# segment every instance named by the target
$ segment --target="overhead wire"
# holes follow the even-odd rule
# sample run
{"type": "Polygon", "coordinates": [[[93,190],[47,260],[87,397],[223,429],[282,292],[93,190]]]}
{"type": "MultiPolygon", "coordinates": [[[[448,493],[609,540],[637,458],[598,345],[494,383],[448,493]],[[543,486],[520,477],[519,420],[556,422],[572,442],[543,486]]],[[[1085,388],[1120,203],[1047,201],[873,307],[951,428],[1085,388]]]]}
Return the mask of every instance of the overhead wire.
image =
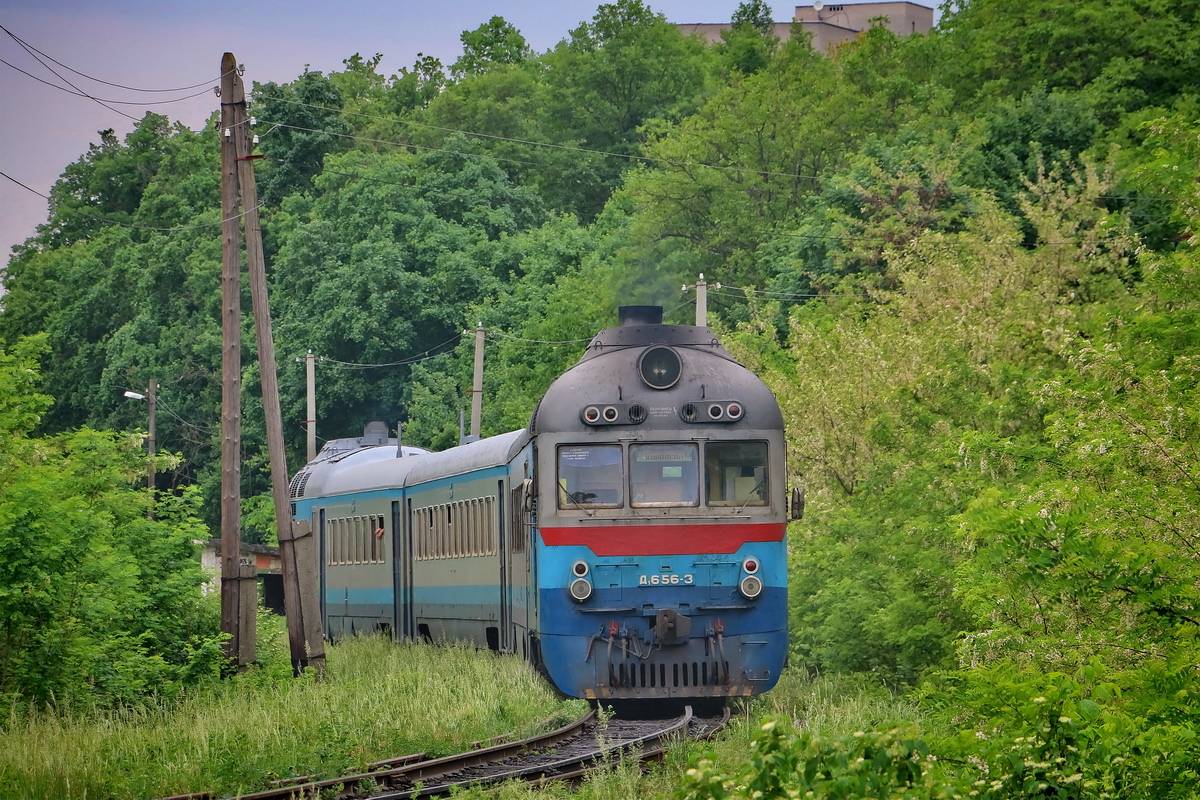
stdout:
{"type": "Polygon", "coordinates": [[[56,59],[34,45],[18,36],[1,24],[0,29],[20,44],[27,46],[57,65],[76,75],[101,84],[130,91],[153,93],[164,93],[184,91],[210,85],[215,82],[219,81],[227,75],[237,70],[236,67],[212,79],[181,87],[161,88],[151,88],[131,86],[102,79],[76,69],[56,59]]]}
{"type": "Polygon", "coordinates": [[[69,89],[37,76],[11,63],[5,59],[0,58],[0,63],[34,80],[70,95],[93,100],[97,102],[136,106],[145,106],[164,105],[179,102],[210,93],[211,89],[207,88],[197,92],[180,97],[153,101],[134,101],[106,98],[99,98],[83,92],[69,89]]]}
{"type": "Polygon", "coordinates": [[[553,345],[575,344],[592,341],[595,337],[594,335],[585,338],[557,340],[547,340],[523,337],[518,335],[507,332],[497,328],[489,328],[485,330],[485,335],[490,334],[499,336],[503,338],[530,343],[553,345]]]}
{"type": "Polygon", "coordinates": [[[784,299],[803,299],[825,297],[829,295],[817,293],[783,292],[745,287],[721,285],[721,286],[708,286],[709,293],[722,294],[732,296],[740,296],[738,292],[755,294],[784,299]]]}
{"type": "Polygon", "coordinates": [[[211,435],[217,432],[211,426],[194,423],[184,418],[175,412],[159,398],[156,398],[157,406],[165,411],[172,417],[182,424],[199,432],[204,434],[211,435]]]}
{"type": "Polygon", "coordinates": [[[30,46],[6,28],[0,28],[7,34],[36,61],[69,86],[103,107],[134,122],[139,122],[138,118],[124,112],[88,94],[58,72],[43,60],[30,46]]]}
{"type": "MultiPolygon", "coordinates": [[[[155,398],[156,408],[162,410],[182,424],[199,432],[211,435],[215,433],[215,429],[210,426],[192,422],[184,418],[171,409],[160,394],[155,398]]],[[[128,387],[121,387],[123,391],[144,396],[145,389],[140,390],[135,390],[128,387]]]]}
{"type": "Polygon", "coordinates": [[[271,100],[315,109],[394,122],[410,126],[498,141],[503,141],[525,145],[626,160],[643,163],[659,163],[679,167],[693,166],[717,170],[747,172],[767,176],[819,180],[820,176],[772,170],[766,170],[744,165],[724,165],[692,160],[677,160],[637,154],[622,153],[559,143],[541,141],[436,125],[415,120],[392,117],[361,111],[354,111],[279,97],[271,100]]]}
{"type": "Polygon", "coordinates": [[[365,369],[400,366],[419,362],[443,355],[450,351],[440,351],[440,348],[452,343],[456,343],[463,336],[463,332],[458,332],[448,339],[431,347],[419,354],[391,362],[371,363],[349,362],[322,356],[317,356],[318,362],[332,365],[339,369],[365,369]]]}
{"type": "MultiPolygon", "coordinates": [[[[284,97],[272,97],[270,101],[352,116],[357,116],[448,133],[545,148],[647,163],[659,163],[677,167],[689,166],[720,170],[749,172],[760,175],[812,180],[821,180],[829,176],[824,176],[788,171],[761,169],[752,166],[735,164],[719,164],[687,159],[671,159],[637,154],[623,153],[579,146],[507,136],[461,128],[443,126],[411,119],[315,104],[284,97]]],[[[1142,199],[1139,195],[1098,194],[1099,198],[1118,200],[1142,199]]]]}
{"type": "MultiPolygon", "coordinates": [[[[477,158],[480,154],[465,151],[387,139],[382,139],[318,128],[314,128],[263,119],[261,123],[276,127],[310,133],[319,133],[338,138],[348,139],[370,143],[437,152],[441,152],[468,158],[477,158]]],[[[537,166],[539,162],[492,155],[493,160],[528,165],[537,166]]]]}
{"type": "MultiPolygon", "coordinates": [[[[265,204],[261,202],[253,208],[244,210],[239,213],[215,222],[200,222],[171,227],[153,226],[127,221],[113,219],[97,214],[87,213],[83,216],[89,217],[108,224],[118,225],[135,229],[159,232],[177,232],[218,225],[241,218],[252,211],[260,211],[265,204]]],[[[22,188],[52,203],[52,198],[20,181],[5,172],[0,171],[0,176],[8,180],[22,188]]]]}
{"type": "MultiPolygon", "coordinates": [[[[312,133],[324,133],[331,136],[405,148],[449,153],[467,158],[477,158],[481,154],[406,142],[356,135],[265,120],[261,120],[261,124],[268,124],[276,127],[312,133]]],[[[768,233],[767,238],[774,236],[798,239],[854,243],[897,244],[893,240],[881,237],[858,236],[850,234],[804,233],[775,230],[768,233]]],[[[404,186],[412,186],[412,181],[397,181],[336,170],[320,165],[320,171],[339,175],[349,178],[368,182],[404,186]]],[[[537,162],[487,154],[493,159],[507,162],[535,165],[537,162]]],[[[1078,246],[1076,241],[1046,241],[1038,243],[1038,246],[1078,246]]],[[[267,158],[278,163],[284,163],[279,159],[267,158]]],[[[309,162],[309,166],[318,167],[315,163],[309,162]]],[[[920,233],[927,232],[924,228],[920,233]]]]}

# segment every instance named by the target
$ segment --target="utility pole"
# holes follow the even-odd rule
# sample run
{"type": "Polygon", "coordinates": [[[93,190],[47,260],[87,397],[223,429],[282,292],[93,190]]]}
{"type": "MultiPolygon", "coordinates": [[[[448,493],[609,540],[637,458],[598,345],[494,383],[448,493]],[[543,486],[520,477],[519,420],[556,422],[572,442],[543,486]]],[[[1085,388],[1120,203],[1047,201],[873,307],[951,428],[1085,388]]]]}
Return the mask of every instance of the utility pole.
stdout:
{"type": "Polygon", "coordinates": [[[147,486],[150,496],[150,505],[148,509],[148,515],[149,519],[154,519],[154,510],[156,479],[156,472],[154,460],[156,452],[156,434],[157,380],[153,378],[148,380],[147,397],[148,421],[148,447],[147,486]]]}
{"type": "Polygon", "coordinates": [[[240,668],[253,661],[255,645],[254,629],[244,630],[241,625],[242,615],[240,545],[241,415],[240,394],[241,354],[240,327],[241,312],[240,279],[240,232],[238,218],[238,187],[236,146],[233,135],[236,124],[233,100],[238,79],[236,61],[232,53],[224,53],[220,69],[221,79],[220,110],[222,240],[222,372],[221,449],[221,630],[230,636],[227,646],[228,657],[240,668]]]}
{"type": "Polygon", "coordinates": [[[707,284],[702,273],[700,273],[698,282],[696,284],[696,296],[695,325],[701,327],[707,327],[707,284]]]}
{"type": "Polygon", "coordinates": [[[308,463],[316,457],[316,407],[315,384],[315,356],[310,349],[305,357],[306,367],[306,384],[307,406],[306,422],[307,432],[306,453],[308,463]]]}
{"type": "Polygon", "coordinates": [[[472,440],[476,440],[480,437],[483,384],[484,349],[485,345],[484,329],[480,321],[475,328],[475,343],[471,414],[471,425],[470,429],[472,440]]]}
{"type": "MultiPolygon", "coordinates": [[[[233,115],[232,136],[236,146],[237,179],[241,193],[243,222],[252,300],[273,497],[280,550],[285,605],[292,665],[296,673],[311,664],[319,671],[324,669],[323,636],[313,577],[315,566],[315,549],[307,531],[302,555],[298,555],[296,528],[293,524],[288,487],[288,477],[278,389],[277,366],[273,339],[253,161],[257,157],[252,154],[243,82],[235,69],[229,95],[222,94],[222,107],[228,103],[233,115]]],[[[234,61],[232,54],[226,54],[230,62],[234,61]]]]}

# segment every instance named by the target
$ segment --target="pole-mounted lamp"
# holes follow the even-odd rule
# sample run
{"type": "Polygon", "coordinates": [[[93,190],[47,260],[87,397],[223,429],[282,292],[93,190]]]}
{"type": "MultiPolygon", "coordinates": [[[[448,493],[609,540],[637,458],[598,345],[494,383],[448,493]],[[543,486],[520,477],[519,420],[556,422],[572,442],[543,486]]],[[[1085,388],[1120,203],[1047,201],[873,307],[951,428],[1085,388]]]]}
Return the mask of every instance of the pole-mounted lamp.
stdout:
{"type": "MultiPolygon", "coordinates": [[[[130,390],[124,390],[124,397],[128,399],[148,402],[148,438],[147,442],[148,448],[147,487],[153,499],[155,484],[155,473],[154,458],[156,450],[156,408],[157,380],[150,378],[147,394],[144,394],[130,390]]],[[[153,519],[153,507],[148,512],[153,519]]]]}

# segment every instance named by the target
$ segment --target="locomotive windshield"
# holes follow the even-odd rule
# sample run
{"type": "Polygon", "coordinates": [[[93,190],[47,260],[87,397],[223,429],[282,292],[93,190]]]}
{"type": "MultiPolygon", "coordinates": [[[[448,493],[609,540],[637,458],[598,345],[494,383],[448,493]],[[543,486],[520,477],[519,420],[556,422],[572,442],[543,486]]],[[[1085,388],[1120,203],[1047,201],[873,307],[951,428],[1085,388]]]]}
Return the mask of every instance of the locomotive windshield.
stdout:
{"type": "Polygon", "coordinates": [[[705,449],[705,468],[706,502],[708,506],[763,506],[767,504],[767,442],[708,442],[705,449]]]}
{"type": "Polygon", "coordinates": [[[673,444],[635,444],[630,446],[630,475],[632,506],[638,507],[698,506],[699,502],[698,449],[695,443],[677,443],[673,444]]]}
{"type": "Polygon", "coordinates": [[[574,445],[559,447],[558,452],[558,505],[560,509],[596,507],[620,507],[623,503],[622,448],[618,445],[574,445]]]}

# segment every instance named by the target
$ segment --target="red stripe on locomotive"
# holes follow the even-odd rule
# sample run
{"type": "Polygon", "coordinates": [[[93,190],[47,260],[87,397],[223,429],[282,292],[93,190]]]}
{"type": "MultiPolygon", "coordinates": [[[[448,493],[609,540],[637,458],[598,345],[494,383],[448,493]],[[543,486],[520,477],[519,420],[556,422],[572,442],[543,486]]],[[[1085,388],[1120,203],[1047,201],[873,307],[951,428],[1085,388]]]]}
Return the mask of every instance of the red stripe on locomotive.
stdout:
{"type": "Polygon", "coordinates": [[[732,554],[745,542],[775,542],[783,540],[787,524],[771,522],[728,525],[660,524],[592,527],[547,527],[539,529],[545,545],[567,545],[586,546],[599,556],[640,555],[681,555],[697,553],[732,554]]]}

